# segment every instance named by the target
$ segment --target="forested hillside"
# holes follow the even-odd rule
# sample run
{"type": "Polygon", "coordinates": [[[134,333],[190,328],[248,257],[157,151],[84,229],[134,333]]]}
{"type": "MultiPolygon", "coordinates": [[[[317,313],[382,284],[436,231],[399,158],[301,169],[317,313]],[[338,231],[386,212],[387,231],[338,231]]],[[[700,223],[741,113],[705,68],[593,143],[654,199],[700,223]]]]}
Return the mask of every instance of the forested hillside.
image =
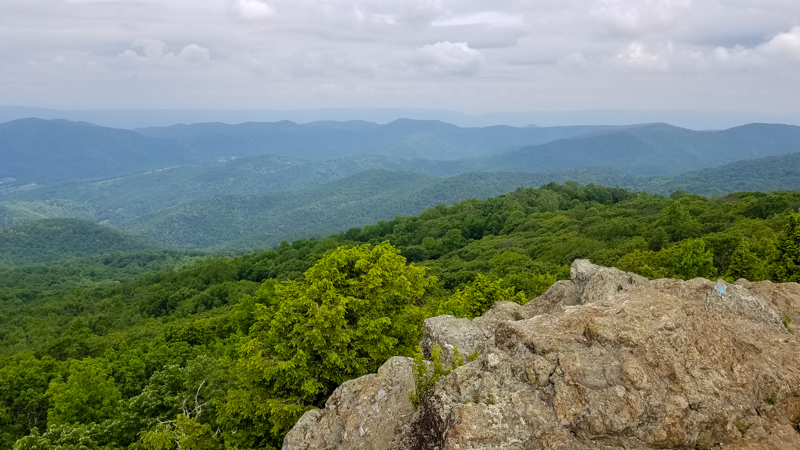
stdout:
{"type": "Polygon", "coordinates": [[[413,354],[423,318],[444,313],[473,318],[498,300],[527,301],[567,274],[572,259],[583,258],[650,276],[800,280],[797,249],[800,245],[800,192],[737,193],[711,199],[675,192],[670,198],[613,188],[567,183],[520,189],[502,196],[433,207],[417,216],[400,217],[316,240],[311,239],[279,244],[274,250],[231,258],[190,256],[157,252],[80,259],[52,264],[2,269],[0,296],[0,447],[19,449],[169,449],[234,449],[279,448],[284,434],[304,411],[321,405],[341,382],[374,371],[388,356],[413,354]]]}
{"type": "Polygon", "coordinates": [[[60,120],[21,119],[0,124],[0,155],[4,163],[0,167],[0,178],[15,179],[15,184],[40,183],[53,183],[81,179],[105,177],[178,164],[192,157],[186,148],[173,142],[150,138],[133,131],[107,128],[85,123],[77,123],[60,120]]]}
{"type": "Polygon", "coordinates": [[[636,187],[651,192],[666,194],[681,189],[694,194],[711,195],[722,195],[729,192],[744,191],[762,191],[762,192],[797,189],[800,185],[800,153],[793,153],[785,155],[766,157],[752,160],[740,161],[716,167],[633,182],[636,187]]]}
{"type": "Polygon", "coordinates": [[[75,219],[43,219],[0,229],[0,266],[32,264],[44,262],[53,262],[61,259],[111,253],[163,249],[167,247],[152,240],[139,236],[132,235],[87,221],[75,219]]]}
{"type": "Polygon", "coordinates": [[[720,131],[695,131],[663,124],[654,124],[590,136],[565,139],[480,159],[475,161],[486,170],[558,171],[576,167],[599,166],[611,168],[628,174],[650,176],[673,174],[702,168],[718,166],[736,161],[791,153],[800,151],[800,127],[784,125],[762,124],[751,124],[720,131]]]}
{"type": "Polygon", "coordinates": [[[722,195],[739,190],[767,191],[797,188],[800,177],[795,169],[800,149],[800,126],[755,124],[719,131],[696,131],[660,124],[613,127],[500,127],[464,128],[436,121],[399,120],[385,125],[363,122],[267,123],[179,125],[135,131],[106,128],[84,123],[30,119],[0,124],[0,156],[6,163],[0,171],[0,228],[47,218],[78,218],[151,237],[161,243],[189,249],[265,249],[285,239],[317,237],[401,215],[417,214],[430,207],[472,198],[483,199],[522,187],[572,180],[666,195],[676,190],[709,195],[722,195]],[[718,166],[681,173],[676,172],[710,166],[718,166]]]}
{"type": "Polygon", "coordinates": [[[252,122],[233,125],[218,123],[204,123],[155,128],[137,129],[139,133],[148,136],[178,140],[205,153],[218,152],[222,149],[229,154],[248,155],[268,153],[315,161],[321,161],[362,154],[374,154],[410,158],[449,160],[481,155],[578,136],[600,133],[625,127],[601,126],[520,127],[500,126],[463,128],[442,121],[399,119],[384,125],[362,121],[324,121],[301,124],[288,121],[269,123],[252,122]]]}
{"type": "Polygon", "coordinates": [[[247,196],[218,196],[186,203],[119,225],[123,229],[148,236],[165,243],[185,248],[255,248],[275,245],[283,240],[310,237],[322,237],[336,231],[401,215],[415,214],[438,204],[448,204],[470,198],[485,198],[503,193],[521,186],[538,186],[554,180],[563,181],[577,178],[587,181],[606,181],[626,178],[609,171],[595,169],[551,174],[515,173],[469,173],[447,178],[441,178],[415,173],[380,170],[367,170],[343,179],[329,182],[304,190],[273,192],[247,196]]]}
{"type": "Polygon", "coordinates": [[[87,123],[61,120],[20,119],[0,124],[0,157],[5,162],[0,169],[0,194],[34,184],[44,185],[74,181],[114,177],[149,170],[155,170],[243,157],[272,155],[318,162],[366,154],[394,156],[406,159],[446,160],[473,157],[571,137],[603,132],[624,127],[581,126],[542,128],[500,126],[479,128],[463,128],[437,121],[400,120],[384,125],[367,122],[321,122],[299,124],[287,121],[230,125],[220,123],[183,125],[134,131],[97,126],[87,123]]]}
{"type": "Polygon", "coordinates": [[[0,202],[0,228],[23,223],[42,219],[63,218],[71,218],[87,220],[96,222],[99,221],[96,208],[85,204],[63,199],[56,200],[27,202],[23,201],[11,202],[0,202]]]}

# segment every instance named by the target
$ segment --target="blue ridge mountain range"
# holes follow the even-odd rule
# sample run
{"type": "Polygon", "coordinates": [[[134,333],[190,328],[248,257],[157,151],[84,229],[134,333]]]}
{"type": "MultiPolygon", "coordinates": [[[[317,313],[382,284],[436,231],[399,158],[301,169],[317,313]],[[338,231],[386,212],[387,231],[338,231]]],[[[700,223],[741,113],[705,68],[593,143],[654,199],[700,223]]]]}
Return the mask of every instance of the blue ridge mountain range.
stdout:
{"type": "Polygon", "coordinates": [[[0,227],[54,217],[78,218],[145,235],[163,243],[184,248],[245,248],[271,246],[287,238],[317,236],[402,215],[415,214],[432,206],[473,197],[484,198],[525,186],[537,186],[552,181],[594,183],[665,194],[678,189],[701,194],[724,194],[731,191],[797,189],[800,182],[800,126],[770,124],[751,124],[720,131],[696,131],[660,123],[621,126],[519,127],[500,126],[467,128],[437,121],[399,120],[383,125],[363,121],[298,123],[288,122],[227,124],[211,123],[125,130],[62,120],[21,119],[0,124],[0,227]]]}

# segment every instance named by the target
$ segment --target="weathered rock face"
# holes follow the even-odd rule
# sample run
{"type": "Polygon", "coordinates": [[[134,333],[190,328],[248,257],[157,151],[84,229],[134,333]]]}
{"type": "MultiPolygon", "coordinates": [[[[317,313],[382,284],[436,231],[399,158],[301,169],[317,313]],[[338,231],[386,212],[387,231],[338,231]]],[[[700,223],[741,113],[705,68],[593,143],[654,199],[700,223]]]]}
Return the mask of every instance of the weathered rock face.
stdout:
{"type": "Polygon", "coordinates": [[[374,450],[387,449],[404,423],[408,423],[415,411],[409,399],[409,394],[415,391],[415,383],[412,371],[412,359],[394,356],[380,367],[377,374],[368,375],[346,382],[337,388],[327,402],[324,410],[313,410],[305,413],[284,440],[283,448],[295,450],[357,449],[374,450]]]}
{"type": "Polygon", "coordinates": [[[785,316],[800,317],[800,284],[751,283],[741,279],[734,284],[704,280],[649,280],[635,275],[577,260],[572,267],[571,280],[558,282],[543,295],[523,306],[498,302],[487,314],[472,321],[443,316],[426,320],[423,344],[429,349],[438,344],[442,349],[479,350],[482,356],[443,377],[415,412],[407,400],[414,387],[408,359],[392,358],[377,374],[346,383],[335,393],[324,410],[308,412],[286,438],[284,449],[338,448],[462,450],[467,449],[721,448],[746,449],[800,449],[800,434],[795,428],[800,415],[800,341],[785,316]],[[364,415],[361,411],[374,411],[377,389],[392,389],[392,400],[377,413],[364,415]],[[404,375],[376,383],[388,367],[391,372],[404,375]],[[381,436],[357,432],[360,422],[370,430],[380,430],[381,436]]]}

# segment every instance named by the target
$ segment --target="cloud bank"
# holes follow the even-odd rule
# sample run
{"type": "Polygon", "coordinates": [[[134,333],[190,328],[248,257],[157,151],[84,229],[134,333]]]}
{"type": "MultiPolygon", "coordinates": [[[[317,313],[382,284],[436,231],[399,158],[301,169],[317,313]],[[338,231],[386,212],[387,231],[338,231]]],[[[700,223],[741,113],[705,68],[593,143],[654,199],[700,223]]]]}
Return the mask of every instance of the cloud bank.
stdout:
{"type": "Polygon", "coordinates": [[[363,106],[438,108],[443,104],[469,112],[544,109],[749,109],[768,111],[796,110],[800,100],[797,87],[800,64],[800,5],[794,0],[567,0],[556,2],[526,0],[154,0],[147,2],[116,0],[0,0],[0,103],[69,108],[257,108],[290,109],[363,106]]]}

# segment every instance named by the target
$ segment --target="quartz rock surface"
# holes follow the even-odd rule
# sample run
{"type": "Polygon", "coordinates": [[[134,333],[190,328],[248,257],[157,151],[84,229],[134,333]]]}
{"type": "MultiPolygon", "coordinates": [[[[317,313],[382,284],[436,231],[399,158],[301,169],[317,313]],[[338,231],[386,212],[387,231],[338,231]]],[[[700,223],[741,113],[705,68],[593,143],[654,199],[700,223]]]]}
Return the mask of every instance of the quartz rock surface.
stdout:
{"type": "Polygon", "coordinates": [[[443,377],[414,410],[407,397],[415,390],[410,359],[392,357],[376,374],[349,381],[336,390],[324,409],[308,412],[287,436],[283,449],[465,450],[514,449],[628,449],[649,448],[800,449],[800,341],[787,317],[800,319],[800,284],[738,281],[734,284],[698,279],[687,281],[664,279],[651,281],[636,275],[578,260],[572,265],[571,280],[558,282],[545,293],[525,305],[503,302],[495,304],[486,314],[471,321],[444,315],[426,320],[422,345],[429,351],[434,344],[448,350],[457,346],[463,355],[477,349],[481,356],[443,377]]]}

